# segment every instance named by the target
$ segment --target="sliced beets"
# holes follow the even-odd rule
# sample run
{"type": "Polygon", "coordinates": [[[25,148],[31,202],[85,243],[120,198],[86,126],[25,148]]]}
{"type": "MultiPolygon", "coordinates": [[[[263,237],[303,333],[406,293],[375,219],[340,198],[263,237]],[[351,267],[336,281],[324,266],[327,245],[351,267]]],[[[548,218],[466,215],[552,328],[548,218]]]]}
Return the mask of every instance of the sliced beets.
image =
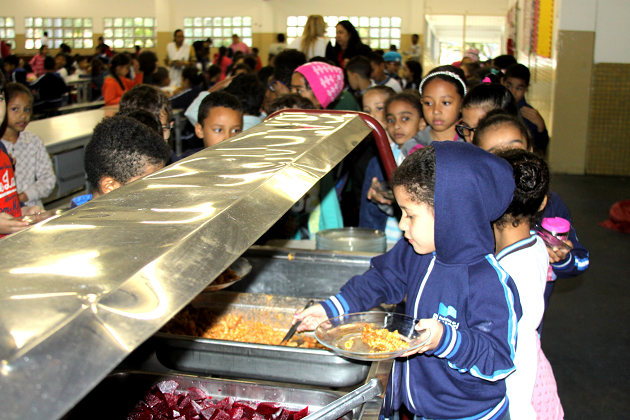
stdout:
{"type": "Polygon", "coordinates": [[[179,383],[173,380],[167,380],[169,381],[164,381],[157,384],[157,388],[164,394],[168,393],[172,393],[179,387],[179,383]]]}
{"type": "Polygon", "coordinates": [[[305,408],[301,410],[294,414],[293,419],[294,420],[299,420],[309,415],[308,407],[305,407],[305,408]]]}
{"type": "Polygon", "coordinates": [[[262,402],[257,406],[256,412],[264,417],[269,420],[276,417],[274,416],[283,408],[279,404],[275,403],[267,402],[262,402]]]}
{"type": "Polygon", "coordinates": [[[200,389],[195,387],[192,387],[188,389],[188,395],[192,400],[197,401],[208,399],[211,398],[207,396],[207,395],[204,391],[200,389]]]}

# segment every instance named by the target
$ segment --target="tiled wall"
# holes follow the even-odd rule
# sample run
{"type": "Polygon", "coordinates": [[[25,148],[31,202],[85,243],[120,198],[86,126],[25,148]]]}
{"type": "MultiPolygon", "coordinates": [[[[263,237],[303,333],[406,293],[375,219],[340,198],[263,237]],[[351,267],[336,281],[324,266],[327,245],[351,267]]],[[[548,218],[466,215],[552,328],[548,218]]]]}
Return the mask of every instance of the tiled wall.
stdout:
{"type": "Polygon", "coordinates": [[[591,91],[587,155],[587,173],[591,174],[612,175],[630,175],[630,64],[606,63],[598,63],[594,67],[591,91]]]}

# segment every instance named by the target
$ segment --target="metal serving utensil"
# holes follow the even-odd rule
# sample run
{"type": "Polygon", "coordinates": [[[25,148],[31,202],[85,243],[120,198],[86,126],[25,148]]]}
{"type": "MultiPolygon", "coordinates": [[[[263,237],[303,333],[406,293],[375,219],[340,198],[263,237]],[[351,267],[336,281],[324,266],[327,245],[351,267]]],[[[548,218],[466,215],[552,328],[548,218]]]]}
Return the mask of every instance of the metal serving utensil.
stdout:
{"type": "Polygon", "coordinates": [[[301,420],[334,420],[353,410],[362,404],[383,393],[384,389],[383,384],[377,378],[373,378],[362,386],[354,390],[335,401],[325,406],[316,412],[308,415],[301,420]]]}
{"type": "MultiPolygon", "coordinates": [[[[298,321],[292,326],[282,340],[279,345],[283,345],[291,339],[297,330],[302,321],[298,321]]],[[[310,300],[304,308],[303,310],[307,309],[315,303],[314,300],[310,300]]]]}

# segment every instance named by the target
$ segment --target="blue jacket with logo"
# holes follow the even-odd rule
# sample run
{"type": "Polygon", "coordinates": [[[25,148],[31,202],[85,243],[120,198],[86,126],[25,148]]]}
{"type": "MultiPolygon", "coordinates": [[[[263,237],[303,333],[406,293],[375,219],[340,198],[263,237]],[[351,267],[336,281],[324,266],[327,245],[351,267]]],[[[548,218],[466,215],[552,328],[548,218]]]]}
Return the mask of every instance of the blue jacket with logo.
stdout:
{"type": "Polygon", "coordinates": [[[382,414],[386,416],[403,404],[417,416],[430,419],[499,419],[508,408],[504,378],[514,370],[513,361],[517,337],[517,323],[522,313],[515,283],[494,259],[494,239],[490,222],[500,217],[511,202],[514,189],[512,170],[508,163],[470,144],[457,142],[434,142],[436,157],[436,174],[434,200],[435,220],[434,232],[436,252],[419,256],[405,239],[400,240],[390,252],[372,259],[371,267],[365,274],[351,278],[338,294],[322,303],[329,316],[368,310],[382,303],[398,304],[406,298],[405,314],[419,319],[434,318],[444,323],[444,332],[437,347],[432,351],[395,361],[382,414]]]}

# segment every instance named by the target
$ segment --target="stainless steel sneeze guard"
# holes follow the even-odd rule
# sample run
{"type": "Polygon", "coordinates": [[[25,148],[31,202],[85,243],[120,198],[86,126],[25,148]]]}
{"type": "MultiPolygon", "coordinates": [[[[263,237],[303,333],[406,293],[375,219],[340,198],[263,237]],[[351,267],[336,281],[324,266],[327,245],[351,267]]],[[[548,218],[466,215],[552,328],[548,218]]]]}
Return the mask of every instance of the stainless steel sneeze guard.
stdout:
{"type": "Polygon", "coordinates": [[[0,419],[58,419],[109,373],[122,359],[154,333],[247,249],[300,198],[372,131],[356,114],[302,114],[290,113],[277,116],[235,137],[90,202],[68,213],[1,240],[0,248],[5,256],[0,264],[0,419]]]}

